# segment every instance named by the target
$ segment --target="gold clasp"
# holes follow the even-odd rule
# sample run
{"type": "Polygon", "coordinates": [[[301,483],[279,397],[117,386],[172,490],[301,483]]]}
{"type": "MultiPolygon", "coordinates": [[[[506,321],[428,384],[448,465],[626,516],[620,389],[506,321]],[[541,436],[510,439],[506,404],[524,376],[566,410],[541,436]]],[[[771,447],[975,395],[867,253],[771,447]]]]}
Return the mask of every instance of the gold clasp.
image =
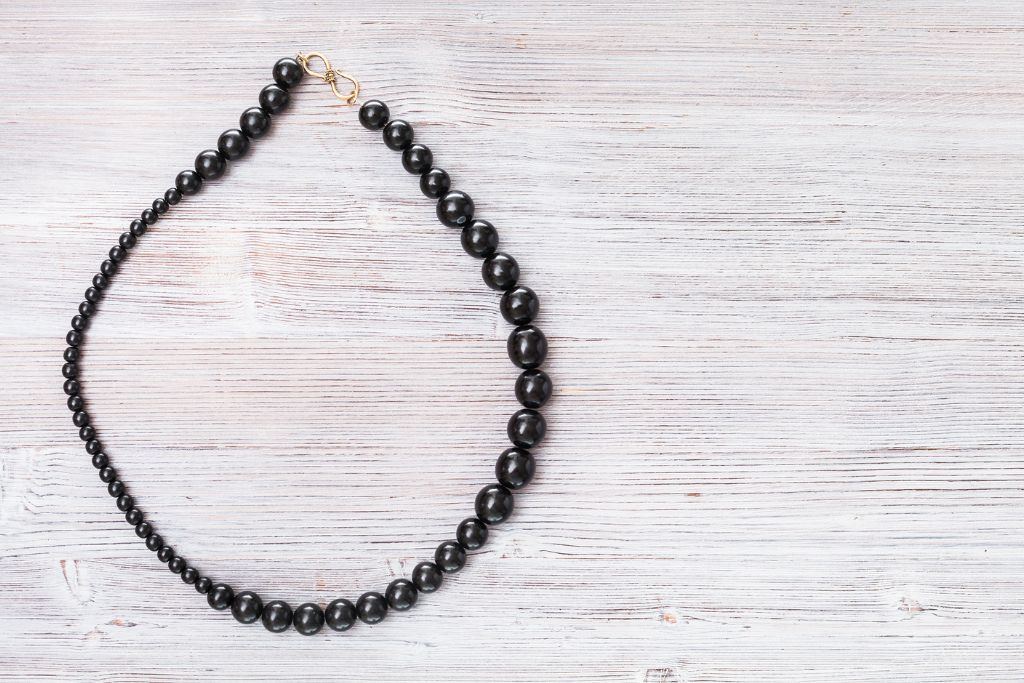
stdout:
{"type": "Polygon", "coordinates": [[[335,71],[326,57],[317,51],[305,55],[300,52],[297,56],[297,60],[303,68],[306,74],[317,78],[329,84],[335,96],[350,105],[355,104],[359,94],[360,84],[354,77],[343,72],[335,71]],[[352,83],[352,91],[345,96],[337,89],[337,80],[338,76],[352,83]],[[309,68],[311,59],[317,59],[322,60],[325,70],[322,74],[309,68]]]}

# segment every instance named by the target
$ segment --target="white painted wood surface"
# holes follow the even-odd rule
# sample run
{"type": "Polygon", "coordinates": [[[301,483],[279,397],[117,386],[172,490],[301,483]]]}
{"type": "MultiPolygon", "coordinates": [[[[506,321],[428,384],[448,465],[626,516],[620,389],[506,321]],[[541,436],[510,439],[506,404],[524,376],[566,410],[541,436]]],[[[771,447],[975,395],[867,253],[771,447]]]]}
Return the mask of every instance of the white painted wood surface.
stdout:
{"type": "MultiPolygon", "coordinates": [[[[0,275],[0,679],[110,681],[277,680],[478,681],[1008,681],[1024,679],[1024,420],[1024,6],[1018,1],[624,3],[293,3],[289,2],[14,2],[0,4],[0,244],[4,266],[0,275]],[[254,100],[274,60],[302,49],[321,49],[410,122],[523,265],[523,280],[540,292],[556,387],[537,482],[518,498],[517,513],[443,590],[379,626],[308,639],[237,626],[155,562],[113,508],[76,438],[59,387],[61,339],[90,275],[131,218],[254,100]]],[[[154,228],[119,274],[90,338],[84,369],[91,410],[132,493],[175,547],[213,577],[297,604],[381,588],[450,537],[504,445],[503,422],[515,405],[497,300],[391,152],[310,81],[249,160],[154,228]]]]}

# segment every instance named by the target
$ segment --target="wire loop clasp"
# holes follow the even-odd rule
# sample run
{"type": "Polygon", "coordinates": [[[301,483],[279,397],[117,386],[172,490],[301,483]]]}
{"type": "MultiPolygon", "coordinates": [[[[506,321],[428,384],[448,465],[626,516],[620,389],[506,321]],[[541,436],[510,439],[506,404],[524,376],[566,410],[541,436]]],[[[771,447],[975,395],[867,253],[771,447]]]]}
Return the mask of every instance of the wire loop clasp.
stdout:
{"type": "Polygon", "coordinates": [[[307,54],[298,53],[297,60],[302,67],[306,74],[319,79],[329,84],[334,95],[349,105],[355,104],[359,94],[360,86],[358,81],[352,76],[340,71],[335,71],[326,57],[318,52],[311,52],[307,54]],[[349,81],[352,85],[351,91],[346,95],[341,93],[336,86],[338,77],[349,81]],[[313,58],[323,61],[325,72],[320,73],[310,68],[310,62],[313,58]]]}

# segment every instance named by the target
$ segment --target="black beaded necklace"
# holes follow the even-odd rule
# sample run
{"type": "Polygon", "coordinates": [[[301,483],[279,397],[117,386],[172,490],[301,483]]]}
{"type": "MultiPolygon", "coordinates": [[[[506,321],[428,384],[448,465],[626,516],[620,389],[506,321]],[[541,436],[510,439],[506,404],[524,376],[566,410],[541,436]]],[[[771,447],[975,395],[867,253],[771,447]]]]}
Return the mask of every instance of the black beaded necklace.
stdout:
{"type": "Polygon", "coordinates": [[[356,104],[360,85],[352,76],[333,70],[327,59],[317,52],[279,60],[273,67],[273,82],[259,93],[259,106],[244,110],[237,128],[223,132],[215,149],[202,150],[195,160],[194,169],[178,173],[175,184],[130,224],[101,265],[72,320],[64,356],[64,390],[76,426],[100,478],[136,534],[168,569],[205,596],[213,610],[229,610],[239,623],[250,624],[260,620],[269,632],[284,632],[292,623],[301,635],[319,633],[325,623],[334,631],[347,631],[359,620],[371,625],[382,621],[389,610],[406,611],[416,603],[419,594],[437,591],[445,574],[457,572],[466,564],[466,553],[484,546],[491,526],[505,521],[513,512],[513,490],[522,488],[534,477],[535,461],[529,450],[542,440],[547,425],[538,410],[552,394],[552,381],[540,367],[548,351],[545,335],[531,323],[539,311],[539,301],[532,289],[518,284],[519,268],[515,258],[497,251],[498,233],[491,223],[474,217],[474,202],[466,193],[452,189],[448,172],[432,166],[432,150],[413,141],[413,127],[404,120],[390,118],[389,107],[377,100],[366,101],[359,110],[359,122],[369,130],[382,130],[384,145],[402,153],[402,164],[408,172],[419,176],[420,189],[427,198],[436,200],[436,217],[447,227],[461,229],[461,245],[469,255],[483,260],[482,277],[490,288],[503,292],[500,302],[501,315],[514,326],[506,345],[511,362],[523,370],[515,384],[516,399],[525,407],[512,414],[506,430],[513,446],[500,454],[495,467],[497,482],[482,487],[475,499],[475,515],[460,522],[454,538],[438,545],[432,562],[417,563],[410,578],[394,579],[383,593],[367,591],[354,603],[341,597],[324,607],[310,601],[294,609],[280,599],[265,603],[254,591],[239,591],[201,574],[170,546],[145,518],[113,466],[89,418],[78,374],[86,330],[105,289],[140,238],[169,208],[224,174],[228,162],[243,158],[253,141],[268,133],[273,118],[288,108],[291,90],[308,74],[329,84],[334,94],[348,104],[356,104]],[[336,88],[339,76],[351,83],[351,91],[344,95],[336,88]],[[323,61],[323,74],[309,68],[312,58],[323,61]]]}

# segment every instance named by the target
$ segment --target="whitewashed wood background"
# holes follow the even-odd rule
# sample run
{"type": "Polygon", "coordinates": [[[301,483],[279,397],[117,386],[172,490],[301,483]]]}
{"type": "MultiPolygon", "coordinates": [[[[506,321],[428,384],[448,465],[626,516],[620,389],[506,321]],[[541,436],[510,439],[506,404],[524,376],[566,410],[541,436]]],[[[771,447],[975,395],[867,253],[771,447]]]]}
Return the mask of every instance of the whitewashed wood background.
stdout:
{"type": "MultiPolygon", "coordinates": [[[[292,680],[463,681],[1007,681],[1024,679],[1024,194],[1024,5],[1018,0],[651,2],[294,3],[17,0],[0,5],[0,251],[0,426],[0,678],[103,681],[292,680]],[[237,625],[159,565],[114,510],[71,426],[58,375],[63,334],[92,272],[129,221],[252,103],[277,57],[320,48],[411,123],[523,265],[523,281],[540,292],[556,388],[536,483],[517,498],[517,513],[441,592],[376,627],[306,638],[237,625]]],[[[516,408],[496,297],[391,152],[310,80],[247,161],[156,226],[124,266],[91,334],[84,371],[92,413],[130,490],[177,550],[214,578],[297,604],[383,588],[452,535],[505,444],[504,419],[516,408]]]]}

